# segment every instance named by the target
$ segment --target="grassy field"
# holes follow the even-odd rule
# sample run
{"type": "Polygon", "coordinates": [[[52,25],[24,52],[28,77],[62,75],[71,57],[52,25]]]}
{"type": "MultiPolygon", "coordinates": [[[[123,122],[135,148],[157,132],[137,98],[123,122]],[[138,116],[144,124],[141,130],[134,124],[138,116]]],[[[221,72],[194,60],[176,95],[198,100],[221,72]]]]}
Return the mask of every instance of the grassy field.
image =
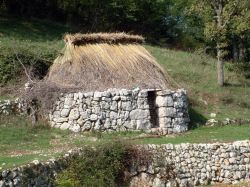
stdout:
{"type": "Polygon", "coordinates": [[[147,134],[140,132],[100,133],[91,133],[76,134],[66,131],[51,128],[43,123],[39,124],[35,127],[32,127],[29,121],[25,117],[9,116],[2,117],[0,119],[0,168],[7,168],[22,164],[28,163],[34,160],[44,160],[61,155],[71,149],[87,145],[95,145],[112,142],[116,140],[127,142],[133,144],[164,144],[171,143],[175,144],[184,143],[200,143],[223,142],[229,142],[237,140],[245,140],[250,138],[250,125],[214,127],[202,127],[191,130],[188,132],[181,135],[162,136],[158,136],[147,134]]]}

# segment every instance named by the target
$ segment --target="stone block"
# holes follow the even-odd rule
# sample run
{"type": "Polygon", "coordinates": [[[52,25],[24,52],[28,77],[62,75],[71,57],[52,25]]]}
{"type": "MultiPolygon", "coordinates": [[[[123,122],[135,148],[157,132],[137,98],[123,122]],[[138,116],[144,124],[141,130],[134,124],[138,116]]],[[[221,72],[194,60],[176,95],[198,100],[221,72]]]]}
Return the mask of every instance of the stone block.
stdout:
{"type": "Polygon", "coordinates": [[[91,122],[92,121],[96,121],[98,118],[99,117],[95,114],[91,114],[90,117],[91,122]]]}
{"type": "Polygon", "coordinates": [[[156,99],[156,106],[159,107],[173,107],[174,105],[173,98],[170,96],[157,96],[156,99]]]}
{"type": "Polygon", "coordinates": [[[75,108],[71,110],[69,114],[69,120],[75,120],[79,119],[80,115],[79,110],[78,108],[75,108]]]}
{"type": "Polygon", "coordinates": [[[110,113],[110,119],[112,120],[117,119],[118,114],[116,112],[112,111],[110,113]]]}
{"type": "Polygon", "coordinates": [[[64,130],[69,129],[70,125],[71,124],[64,122],[66,123],[63,123],[60,127],[60,129],[64,130]]]}
{"type": "Polygon", "coordinates": [[[61,116],[64,117],[68,117],[70,112],[70,109],[62,109],[61,112],[61,116]]]}
{"type": "Polygon", "coordinates": [[[60,118],[54,118],[53,121],[57,123],[61,123],[69,121],[68,120],[68,118],[58,117],[60,118]]]}
{"type": "Polygon", "coordinates": [[[129,111],[132,110],[132,106],[131,101],[126,101],[128,102],[122,102],[121,105],[121,110],[129,111]]]}
{"type": "Polygon", "coordinates": [[[82,131],[86,131],[91,129],[92,125],[90,121],[86,121],[82,127],[82,131]]]}
{"type": "Polygon", "coordinates": [[[64,105],[71,106],[73,102],[73,98],[67,97],[66,96],[64,103],[64,105]]]}
{"type": "Polygon", "coordinates": [[[69,127],[69,131],[70,130],[74,132],[77,133],[81,131],[81,129],[80,125],[76,124],[74,124],[74,125],[69,127]]]}
{"type": "Polygon", "coordinates": [[[142,90],[138,93],[138,97],[145,98],[149,97],[148,96],[148,90],[142,90]]]}
{"type": "Polygon", "coordinates": [[[149,120],[137,120],[136,123],[137,121],[137,125],[136,129],[139,130],[149,130],[151,128],[151,124],[149,120]]]}
{"type": "Polygon", "coordinates": [[[159,118],[168,117],[172,117],[172,118],[176,117],[176,109],[171,107],[169,108],[164,107],[160,107],[159,109],[158,107],[158,116],[159,118]]]}
{"type": "Polygon", "coordinates": [[[167,128],[172,127],[172,122],[171,118],[165,117],[161,118],[159,118],[159,127],[162,128],[167,128]]]}
{"type": "Polygon", "coordinates": [[[149,110],[136,109],[136,110],[131,111],[130,114],[130,119],[132,120],[136,120],[149,119],[150,117],[150,115],[149,110]]]}
{"type": "Polygon", "coordinates": [[[112,101],[110,108],[111,111],[117,111],[118,109],[118,103],[116,101],[112,101]]]}
{"type": "Polygon", "coordinates": [[[162,96],[171,95],[172,93],[172,91],[170,90],[159,90],[161,91],[157,91],[156,93],[158,96],[162,96]]]}

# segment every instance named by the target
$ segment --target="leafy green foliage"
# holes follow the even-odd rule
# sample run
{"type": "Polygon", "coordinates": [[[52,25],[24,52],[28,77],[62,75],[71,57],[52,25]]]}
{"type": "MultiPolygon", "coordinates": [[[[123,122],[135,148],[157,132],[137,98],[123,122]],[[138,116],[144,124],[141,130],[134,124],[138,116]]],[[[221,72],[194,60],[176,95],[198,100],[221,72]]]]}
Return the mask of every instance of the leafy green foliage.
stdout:
{"type": "Polygon", "coordinates": [[[71,186],[73,187],[84,186],[88,187],[89,186],[97,187],[106,186],[116,186],[116,184],[120,184],[123,180],[123,172],[125,168],[124,159],[126,159],[126,149],[124,145],[118,142],[114,142],[109,144],[99,146],[95,148],[91,147],[85,147],[80,155],[73,160],[68,169],[67,169],[61,174],[59,176],[55,182],[56,186],[65,187],[71,186]]]}

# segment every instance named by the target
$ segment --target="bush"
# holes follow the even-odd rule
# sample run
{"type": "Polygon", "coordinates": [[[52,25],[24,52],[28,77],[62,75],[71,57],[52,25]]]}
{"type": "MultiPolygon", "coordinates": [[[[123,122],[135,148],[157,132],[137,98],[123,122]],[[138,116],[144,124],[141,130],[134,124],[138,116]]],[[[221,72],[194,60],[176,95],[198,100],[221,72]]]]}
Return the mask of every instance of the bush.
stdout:
{"type": "Polygon", "coordinates": [[[246,79],[250,79],[250,62],[241,62],[239,63],[235,63],[227,64],[227,66],[226,66],[229,71],[234,72],[238,74],[243,75],[246,79]]]}
{"type": "Polygon", "coordinates": [[[70,167],[59,176],[56,182],[56,186],[64,187],[73,186],[91,186],[95,187],[104,186],[115,186],[115,184],[119,182],[117,181],[122,179],[120,178],[121,174],[121,171],[123,171],[124,167],[122,162],[125,155],[125,149],[123,145],[118,143],[112,143],[114,144],[101,146],[95,149],[88,147],[84,148],[81,155],[74,160],[70,165],[70,167]]]}
{"type": "Polygon", "coordinates": [[[80,155],[72,161],[69,167],[62,173],[58,176],[55,182],[55,186],[66,187],[89,187],[89,186],[93,187],[118,186],[116,185],[123,186],[128,182],[129,176],[125,176],[126,171],[132,166],[136,167],[147,164],[151,162],[151,157],[149,153],[141,149],[137,149],[132,146],[126,145],[120,142],[115,142],[111,144],[100,145],[95,148],[91,147],[85,147],[82,151],[80,155]]]}

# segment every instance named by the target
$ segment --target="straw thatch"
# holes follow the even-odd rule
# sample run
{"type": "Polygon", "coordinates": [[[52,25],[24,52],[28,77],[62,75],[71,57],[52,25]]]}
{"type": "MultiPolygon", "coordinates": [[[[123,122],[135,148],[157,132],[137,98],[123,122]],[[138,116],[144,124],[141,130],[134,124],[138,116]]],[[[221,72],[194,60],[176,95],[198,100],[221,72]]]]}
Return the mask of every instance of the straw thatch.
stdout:
{"type": "Polygon", "coordinates": [[[160,66],[144,47],[140,44],[144,41],[144,37],[122,33],[97,33],[95,34],[84,34],[66,35],[64,39],[66,46],[62,54],[56,58],[46,78],[46,81],[55,84],[60,87],[65,88],[79,88],[86,91],[103,90],[110,88],[122,88],[131,89],[136,87],[143,88],[157,88],[161,89],[170,87],[167,79],[160,66]]]}

